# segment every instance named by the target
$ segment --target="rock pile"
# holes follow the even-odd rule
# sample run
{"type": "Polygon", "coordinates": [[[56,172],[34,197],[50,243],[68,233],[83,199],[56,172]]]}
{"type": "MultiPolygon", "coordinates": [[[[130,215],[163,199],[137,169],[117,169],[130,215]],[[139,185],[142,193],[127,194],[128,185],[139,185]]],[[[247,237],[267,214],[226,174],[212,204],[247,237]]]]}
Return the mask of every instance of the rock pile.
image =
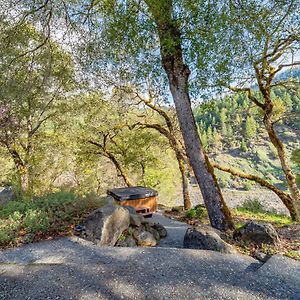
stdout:
{"type": "Polygon", "coordinates": [[[167,230],[161,225],[150,222],[142,216],[135,213],[135,210],[130,207],[119,206],[110,204],[94,211],[88,216],[83,225],[78,226],[75,228],[76,234],[100,246],[112,246],[125,247],[146,246],[151,247],[156,246],[159,240],[167,236],[167,230]]]}

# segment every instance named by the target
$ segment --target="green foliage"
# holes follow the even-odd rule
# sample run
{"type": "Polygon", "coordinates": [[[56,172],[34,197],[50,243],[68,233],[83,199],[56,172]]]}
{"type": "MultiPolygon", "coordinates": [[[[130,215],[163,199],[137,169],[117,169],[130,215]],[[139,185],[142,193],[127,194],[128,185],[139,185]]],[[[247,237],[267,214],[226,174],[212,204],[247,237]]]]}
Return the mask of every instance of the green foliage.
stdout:
{"type": "Polygon", "coordinates": [[[253,187],[253,186],[256,184],[247,180],[243,183],[243,187],[246,191],[250,191],[253,187]]]}
{"type": "Polygon", "coordinates": [[[264,207],[263,206],[259,200],[255,199],[256,200],[246,200],[242,205],[237,208],[237,210],[244,211],[246,211],[254,213],[264,213],[265,211],[264,207]]]}
{"type": "Polygon", "coordinates": [[[208,215],[206,208],[204,205],[198,205],[193,208],[189,209],[186,213],[186,217],[191,218],[196,218],[200,220],[207,217],[208,215]]]}
{"type": "Polygon", "coordinates": [[[0,56],[0,107],[8,109],[11,121],[13,119],[14,129],[7,123],[0,127],[0,147],[6,150],[6,154],[14,165],[14,176],[17,182],[24,192],[33,191],[36,178],[41,171],[35,169],[37,160],[44,158],[45,152],[42,148],[44,140],[41,136],[44,128],[58,111],[61,113],[66,94],[74,88],[73,76],[74,72],[71,56],[62,50],[58,44],[47,38],[31,24],[24,21],[17,25],[0,19],[0,46],[2,50],[0,56]]]}
{"type": "Polygon", "coordinates": [[[92,210],[100,207],[105,203],[105,199],[91,195],[84,197],[79,197],[74,194],[65,192],[60,192],[51,194],[28,201],[16,201],[8,202],[0,211],[0,247],[12,246],[18,244],[22,236],[28,233],[36,235],[40,235],[45,234],[50,235],[54,233],[64,232],[79,222],[92,210]]]}
{"type": "Polygon", "coordinates": [[[247,143],[246,143],[244,139],[242,141],[241,139],[240,146],[241,151],[246,152],[248,151],[247,143]]]}
{"type": "Polygon", "coordinates": [[[236,209],[235,212],[235,216],[238,217],[245,219],[247,218],[248,219],[255,220],[263,222],[268,222],[280,227],[283,226],[290,225],[294,223],[291,218],[285,215],[283,215],[277,214],[273,212],[255,213],[250,212],[246,210],[240,209],[236,209]]]}
{"type": "Polygon", "coordinates": [[[263,162],[268,162],[269,159],[267,154],[265,150],[266,149],[262,149],[258,148],[256,151],[256,153],[259,159],[263,162]]]}
{"type": "Polygon", "coordinates": [[[231,175],[228,173],[217,170],[215,170],[215,174],[217,177],[219,184],[221,188],[228,188],[229,186],[229,184],[231,180],[231,175]]]}
{"type": "Polygon", "coordinates": [[[257,124],[255,120],[252,116],[248,116],[246,120],[245,127],[245,134],[246,138],[250,140],[256,136],[257,132],[257,124]]]}

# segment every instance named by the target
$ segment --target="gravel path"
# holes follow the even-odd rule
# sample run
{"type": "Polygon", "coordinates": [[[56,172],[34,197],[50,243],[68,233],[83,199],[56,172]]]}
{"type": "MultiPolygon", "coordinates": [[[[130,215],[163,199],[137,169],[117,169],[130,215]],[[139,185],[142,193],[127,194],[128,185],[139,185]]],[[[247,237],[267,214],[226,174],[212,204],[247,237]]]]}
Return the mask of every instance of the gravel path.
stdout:
{"type": "Polygon", "coordinates": [[[153,216],[151,221],[160,223],[168,229],[168,236],[155,248],[129,248],[97,247],[91,243],[77,237],[63,238],[51,241],[46,241],[0,252],[0,300],[61,299],[69,300],[120,299],[175,299],[240,299],[283,299],[300,300],[300,263],[284,257],[276,255],[263,264],[250,257],[236,254],[231,255],[210,251],[182,249],[183,238],[188,225],[165,217],[160,212],[153,216]]]}
{"type": "Polygon", "coordinates": [[[184,223],[173,220],[162,215],[162,212],[159,211],[158,213],[154,214],[153,215],[151,219],[149,219],[150,221],[155,223],[159,223],[164,226],[167,230],[168,234],[166,238],[163,239],[159,242],[158,247],[179,248],[183,248],[183,242],[185,233],[188,227],[188,225],[184,223]]]}
{"type": "Polygon", "coordinates": [[[210,251],[168,248],[99,248],[89,242],[73,237],[31,244],[20,248],[0,252],[0,299],[14,299],[18,300],[35,299],[90,299],[181,299],[291,299],[296,300],[300,299],[300,263],[280,256],[273,256],[266,264],[262,265],[252,258],[240,255],[228,255],[210,251]]]}

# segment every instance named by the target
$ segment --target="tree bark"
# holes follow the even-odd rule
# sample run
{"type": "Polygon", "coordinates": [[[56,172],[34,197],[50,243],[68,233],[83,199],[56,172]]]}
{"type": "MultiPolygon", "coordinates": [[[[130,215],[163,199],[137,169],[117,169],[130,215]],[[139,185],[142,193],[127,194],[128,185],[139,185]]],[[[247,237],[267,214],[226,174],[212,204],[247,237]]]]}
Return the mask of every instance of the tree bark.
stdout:
{"type": "Polygon", "coordinates": [[[219,165],[219,164],[212,162],[212,166],[220,170],[231,174],[235,176],[253,181],[259,184],[263,187],[265,187],[272,191],[278,196],[289,211],[292,220],[297,221],[299,220],[299,216],[297,213],[297,211],[292,198],[289,194],[284,192],[273,185],[271,184],[267,181],[257,176],[252,174],[248,174],[229,167],[219,165]]]}
{"type": "Polygon", "coordinates": [[[189,191],[189,181],[187,175],[187,171],[184,163],[185,162],[180,159],[177,158],[178,163],[180,172],[181,172],[182,190],[183,197],[184,203],[184,209],[187,210],[191,208],[191,203],[189,191]]]}
{"type": "Polygon", "coordinates": [[[173,10],[172,1],[145,0],[155,21],[158,31],[160,43],[162,64],[168,77],[169,86],[174,102],[185,145],[186,152],[203,196],[204,201],[207,208],[211,225],[220,230],[225,230],[233,227],[233,223],[229,209],[226,205],[212,168],[205,154],[199,137],[190,102],[188,82],[190,71],[188,67],[184,62],[181,44],[181,36],[180,31],[176,22],[173,18],[173,10]]]}
{"type": "Polygon", "coordinates": [[[106,146],[106,141],[107,135],[104,139],[103,145],[99,143],[90,140],[87,142],[95,146],[97,146],[100,150],[101,151],[97,154],[100,154],[106,157],[112,162],[116,169],[119,176],[121,176],[123,179],[125,184],[129,187],[133,186],[133,185],[126,171],[118,160],[113,153],[108,150],[106,146]]]}
{"type": "Polygon", "coordinates": [[[129,187],[134,186],[129,178],[127,173],[120,163],[118,161],[115,156],[111,153],[107,151],[106,150],[105,155],[106,157],[110,159],[110,160],[114,165],[116,167],[117,171],[119,174],[123,179],[125,184],[129,187]]]}
{"type": "Polygon", "coordinates": [[[271,98],[271,85],[275,77],[275,73],[274,69],[270,66],[268,61],[265,61],[265,65],[268,66],[268,75],[264,74],[264,70],[260,70],[256,65],[256,75],[260,92],[263,95],[264,103],[260,105],[264,113],[263,122],[266,129],[271,142],[275,147],[283,170],[293,203],[297,213],[298,220],[300,216],[300,192],[296,182],[296,177],[293,172],[288,161],[286,154],[284,145],[278,136],[274,128],[273,115],[274,108],[274,104],[271,98]]]}
{"type": "Polygon", "coordinates": [[[16,149],[9,147],[7,147],[9,152],[10,153],[13,160],[18,174],[20,187],[22,193],[26,193],[28,192],[30,187],[29,176],[28,167],[25,161],[23,161],[18,152],[16,149]]]}
{"type": "Polygon", "coordinates": [[[275,130],[272,122],[269,117],[267,113],[266,112],[264,119],[264,124],[270,139],[275,148],[276,148],[278,156],[280,160],[282,169],[285,175],[286,181],[292,197],[295,206],[297,211],[298,216],[298,220],[300,217],[300,192],[297,185],[296,181],[296,177],[293,172],[291,168],[286,155],[285,148],[282,142],[279,138],[275,130]]]}

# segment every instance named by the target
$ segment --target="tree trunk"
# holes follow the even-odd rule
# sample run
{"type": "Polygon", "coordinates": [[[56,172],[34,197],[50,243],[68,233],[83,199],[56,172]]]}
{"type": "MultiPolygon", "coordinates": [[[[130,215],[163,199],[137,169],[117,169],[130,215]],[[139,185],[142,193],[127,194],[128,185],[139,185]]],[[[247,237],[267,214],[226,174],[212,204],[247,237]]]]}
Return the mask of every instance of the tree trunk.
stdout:
{"type": "Polygon", "coordinates": [[[129,178],[126,170],[125,169],[118,160],[113,153],[108,150],[106,146],[106,136],[104,139],[104,145],[98,143],[90,140],[87,142],[99,148],[101,152],[97,154],[100,154],[106,157],[112,162],[116,169],[119,176],[121,176],[123,179],[125,184],[129,187],[133,186],[129,178]]]}
{"type": "Polygon", "coordinates": [[[169,132],[165,128],[158,124],[143,124],[142,127],[155,129],[156,130],[167,138],[172,149],[175,153],[181,175],[182,187],[182,191],[184,204],[184,208],[186,209],[190,209],[192,205],[191,206],[191,202],[189,192],[189,183],[187,175],[187,172],[185,164],[185,158],[182,150],[178,142],[175,137],[174,131],[172,126],[170,123],[172,121],[167,117],[165,117],[166,122],[169,123],[168,128],[169,128],[169,132]]]}
{"type": "Polygon", "coordinates": [[[29,175],[28,168],[26,167],[22,167],[20,171],[19,169],[20,178],[21,188],[23,193],[28,193],[30,190],[30,186],[29,175]]]}
{"type": "Polygon", "coordinates": [[[125,184],[129,187],[133,186],[133,185],[130,180],[126,171],[119,162],[113,154],[107,151],[106,150],[105,155],[106,157],[110,159],[110,160],[114,165],[116,167],[117,171],[119,174],[123,179],[125,184]]]}
{"type": "Polygon", "coordinates": [[[270,139],[275,148],[276,148],[278,156],[279,157],[282,169],[285,175],[286,181],[296,208],[298,216],[300,216],[300,192],[297,185],[296,180],[296,178],[290,166],[286,156],[285,148],[283,144],[277,135],[272,122],[267,112],[264,117],[264,124],[270,139]]]}
{"type": "Polygon", "coordinates": [[[211,225],[220,230],[225,230],[229,228],[233,228],[233,223],[229,209],[226,205],[212,168],[205,154],[202,146],[199,137],[191,106],[188,88],[188,80],[190,72],[188,66],[184,63],[181,45],[181,35],[176,20],[173,19],[173,12],[172,1],[145,0],[153,16],[156,23],[159,35],[161,51],[162,64],[167,74],[170,88],[175,105],[178,118],[185,144],[187,154],[201,191],[205,204],[207,208],[211,225]]]}
{"type": "Polygon", "coordinates": [[[189,183],[185,166],[184,161],[180,160],[182,159],[177,158],[178,163],[181,174],[182,187],[182,191],[184,203],[184,210],[185,208],[187,210],[191,208],[191,203],[189,191],[189,183]]]}
{"type": "Polygon", "coordinates": [[[8,150],[13,160],[18,174],[20,187],[22,193],[26,193],[28,192],[30,187],[29,176],[28,167],[26,163],[22,160],[18,152],[13,148],[8,147],[8,150]]]}
{"type": "Polygon", "coordinates": [[[298,214],[292,198],[288,193],[286,193],[279,189],[275,186],[271,184],[267,181],[257,176],[252,174],[248,174],[229,167],[222,166],[216,163],[212,163],[212,166],[220,170],[231,174],[235,176],[253,181],[259,184],[263,187],[265,187],[269,189],[275,193],[281,200],[288,210],[292,219],[292,220],[296,221],[299,220],[299,214],[298,214]]]}

